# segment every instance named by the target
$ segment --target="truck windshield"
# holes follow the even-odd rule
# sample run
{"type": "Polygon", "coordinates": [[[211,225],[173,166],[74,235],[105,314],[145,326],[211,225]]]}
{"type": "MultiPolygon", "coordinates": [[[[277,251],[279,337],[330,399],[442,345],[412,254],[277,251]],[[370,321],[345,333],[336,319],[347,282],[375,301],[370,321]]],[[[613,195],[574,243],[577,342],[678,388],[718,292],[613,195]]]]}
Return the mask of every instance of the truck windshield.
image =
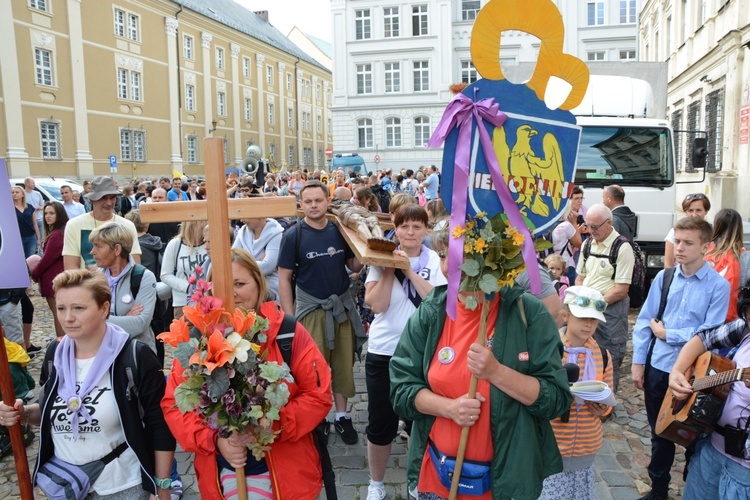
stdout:
{"type": "Polygon", "coordinates": [[[594,185],[605,186],[614,183],[623,186],[670,186],[673,182],[673,164],[670,133],[667,128],[620,127],[605,127],[583,126],[578,156],[575,184],[583,186],[594,185]]]}

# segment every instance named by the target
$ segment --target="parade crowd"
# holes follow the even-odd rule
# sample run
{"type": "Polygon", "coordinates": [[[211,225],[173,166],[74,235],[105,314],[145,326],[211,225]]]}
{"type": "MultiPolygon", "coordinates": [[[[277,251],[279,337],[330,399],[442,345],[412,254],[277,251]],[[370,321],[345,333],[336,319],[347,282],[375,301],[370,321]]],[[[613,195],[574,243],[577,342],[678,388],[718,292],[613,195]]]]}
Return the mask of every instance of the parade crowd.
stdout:
{"type": "MultiPolygon", "coordinates": [[[[407,491],[418,500],[448,499],[463,429],[470,428],[457,498],[594,499],[594,459],[602,444],[602,424],[612,413],[611,401],[595,401],[572,395],[570,383],[602,382],[616,394],[622,383],[628,340],[632,340],[632,381],[642,394],[651,431],[650,490],[642,499],[667,499],[676,445],[655,432],[662,401],[669,392],[682,401],[694,394],[685,373],[705,351],[722,352],[742,368],[749,365],[750,258],[744,253],[742,219],[733,208],[721,208],[707,221],[712,204],[704,193],[687,195],[666,240],[664,266],[645,292],[643,263],[636,243],[637,215],[627,207],[623,188],[612,184],[587,207],[582,189],[576,186],[559,221],[544,236],[553,247],[538,257],[542,291],[532,295],[528,270],[488,301],[486,343],[477,343],[482,310],[471,306],[484,292],[460,290],[452,319],[447,291],[448,249],[454,234],[442,199],[440,171],[432,166],[398,172],[382,170],[368,177],[341,170],[267,173],[262,179],[232,172],[226,179],[226,197],[295,196],[303,216],[295,218],[250,218],[229,222],[234,303],[268,321],[264,339],[258,339],[263,357],[289,365],[289,401],[280,412],[278,437],[261,459],[247,452],[253,436],[236,430],[227,436],[195,412],[181,412],[176,403],[185,369],[156,336],[165,331],[192,305],[197,277],[212,280],[211,244],[207,221],[146,223],[140,215],[143,204],[212,199],[201,179],[184,177],[144,179],[121,186],[105,175],[84,181],[82,194],[62,186],[62,201],[43,201],[31,177],[11,190],[29,273],[51,310],[57,339],[44,348],[30,336],[35,315],[29,289],[0,289],[0,312],[17,400],[13,407],[0,403],[0,453],[11,453],[7,428],[20,423],[27,445],[38,435],[40,452],[33,468],[33,482],[52,498],[180,499],[183,485],[173,456],[177,445],[192,454],[201,498],[238,498],[238,480],[245,480],[248,498],[314,499],[321,493],[329,470],[319,438],[330,426],[350,446],[362,438],[354,427],[348,400],[355,396],[354,364],[366,348],[368,500],[385,499],[384,481],[394,439],[402,432],[408,437],[407,491]],[[362,265],[328,215],[328,207],[349,204],[391,216],[386,236],[399,244],[393,254],[410,262],[406,269],[362,265]],[[33,356],[44,356],[41,378],[33,381],[25,367],[33,356]],[[633,331],[628,328],[630,308],[640,309],[633,331]],[[467,395],[472,376],[478,380],[474,399],[467,395]]],[[[750,498],[750,388],[737,380],[716,412],[714,430],[687,447],[685,499],[750,498]]]]}

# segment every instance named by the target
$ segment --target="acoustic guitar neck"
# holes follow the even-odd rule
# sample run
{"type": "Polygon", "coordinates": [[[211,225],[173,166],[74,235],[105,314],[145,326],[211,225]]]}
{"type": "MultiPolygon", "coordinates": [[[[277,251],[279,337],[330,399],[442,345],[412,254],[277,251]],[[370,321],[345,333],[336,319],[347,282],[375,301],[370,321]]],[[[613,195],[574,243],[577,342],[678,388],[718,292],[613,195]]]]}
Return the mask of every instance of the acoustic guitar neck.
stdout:
{"type": "Polygon", "coordinates": [[[743,381],[750,377],[750,368],[739,368],[737,369],[723,372],[713,375],[700,378],[695,380],[692,385],[695,392],[702,391],[726,384],[739,381],[743,381]]]}

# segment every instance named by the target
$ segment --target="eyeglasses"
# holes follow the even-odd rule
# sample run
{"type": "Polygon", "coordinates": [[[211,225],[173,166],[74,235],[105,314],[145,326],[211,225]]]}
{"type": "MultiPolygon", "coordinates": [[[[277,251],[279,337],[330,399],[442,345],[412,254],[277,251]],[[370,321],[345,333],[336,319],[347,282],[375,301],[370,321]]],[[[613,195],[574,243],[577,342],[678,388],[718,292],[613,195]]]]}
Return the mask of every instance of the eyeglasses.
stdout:
{"type": "Polygon", "coordinates": [[[694,194],[689,194],[685,196],[685,200],[696,200],[707,199],[706,195],[702,193],[692,193],[694,194]]]}
{"type": "Polygon", "coordinates": [[[607,219],[598,225],[587,224],[590,229],[596,231],[597,231],[605,224],[611,220],[612,219],[607,219]]]}
{"type": "Polygon", "coordinates": [[[577,296],[572,299],[567,299],[564,304],[571,305],[571,304],[576,305],[583,307],[592,307],[599,312],[604,312],[607,307],[607,303],[602,300],[593,300],[587,297],[577,296]]]}

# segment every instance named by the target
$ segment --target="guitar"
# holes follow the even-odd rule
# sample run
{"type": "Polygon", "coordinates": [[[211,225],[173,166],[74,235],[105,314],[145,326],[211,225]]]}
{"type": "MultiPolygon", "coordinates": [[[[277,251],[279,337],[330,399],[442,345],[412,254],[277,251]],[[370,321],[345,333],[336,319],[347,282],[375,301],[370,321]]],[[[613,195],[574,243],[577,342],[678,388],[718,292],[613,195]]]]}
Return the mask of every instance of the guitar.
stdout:
{"type": "Polygon", "coordinates": [[[701,435],[710,433],[720,417],[726,400],[731,389],[730,383],[741,381],[750,388],[750,368],[735,368],[733,360],[705,351],[685,373],[686,378],[690,381],[695,392],[687,398],[681,401],[676,400],[669,389],[666,394],[657,419],[655,428],[657,435],[686,447],[701,435]]]}

